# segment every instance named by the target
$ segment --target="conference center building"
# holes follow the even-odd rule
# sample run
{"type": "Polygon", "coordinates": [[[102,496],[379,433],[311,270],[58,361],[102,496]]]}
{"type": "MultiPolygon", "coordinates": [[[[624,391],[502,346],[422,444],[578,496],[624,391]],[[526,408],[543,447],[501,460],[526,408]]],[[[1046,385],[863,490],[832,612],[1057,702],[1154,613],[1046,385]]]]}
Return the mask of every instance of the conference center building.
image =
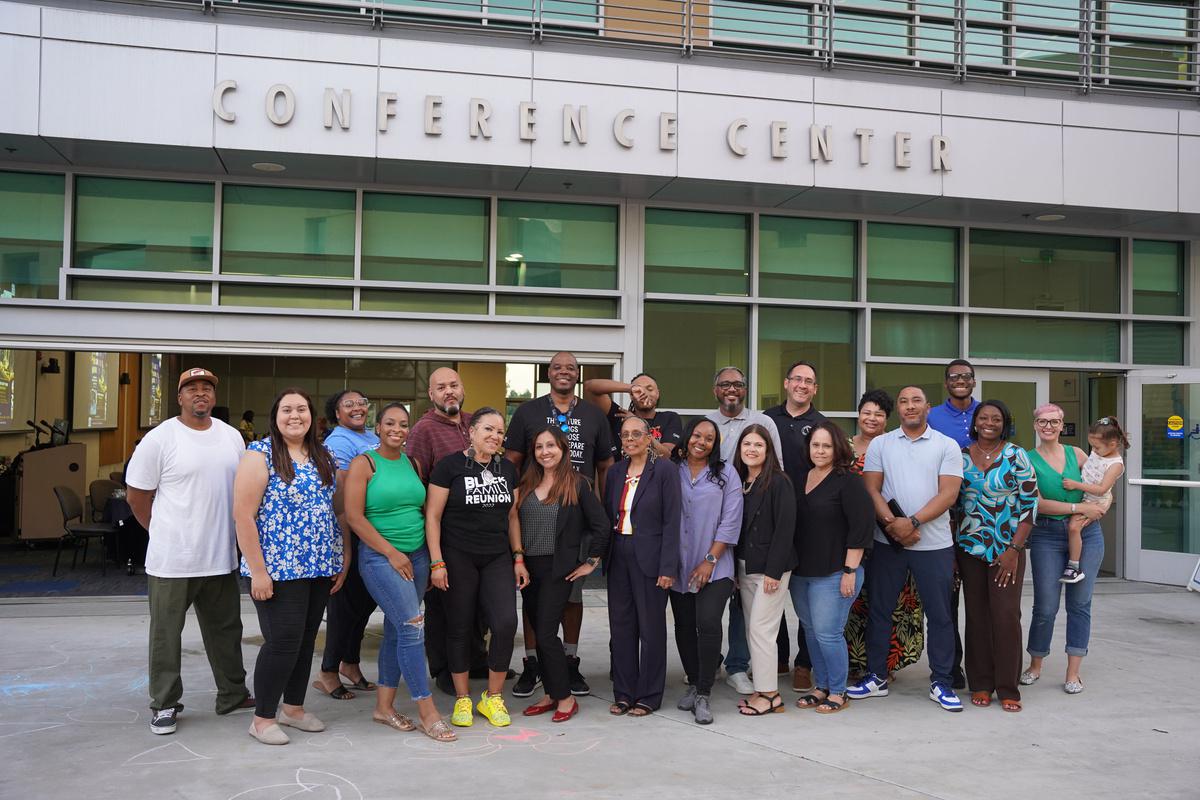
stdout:
{"type": "MultiPolygon", "coordinates": [[[[344,386],[363,391],[375,409],[395,399],[425,411],[428,373],[447,364],[462,373],[469,407],[507,408],[547,389],[545,365],[555,351],[574,351],[586,377],[655,375],[666,407],[694,415],[714,408],[713,371],[730,363],[746,368],[752,408],[780,403],[785,369],[801,357],[818,365],[817,407],[852,431],[861,392],[916,383],[940,403],[946,362],[965,357],[976,367],[978,396],[1004,399],[1016,414],[1015,442],[1033,447],[1032,408],[1052,400],[1065,410],[1064,441],[1085,447],[1089,422],[1115,413],[1132,439],[1113,512],[1105,518],[1106,575],[1182,584],[1200,553],[1200,289],[1200,2],[1193,0],[320,0],[59,2],[0,2],[0,459],[7,463],[42,440],[26,420],[81,448],[72,473],[81,486],[120,470],[138,436],[174,412],[178,371],[202,365],[220,376],[218,400],[236,421],[251,409],[261,434],[275,392],[297,384],[323,400],[344,386]]],[[[61,520],[42,528],[18,486],[0,531],[20,541],[59,535],[61,520]]]]}

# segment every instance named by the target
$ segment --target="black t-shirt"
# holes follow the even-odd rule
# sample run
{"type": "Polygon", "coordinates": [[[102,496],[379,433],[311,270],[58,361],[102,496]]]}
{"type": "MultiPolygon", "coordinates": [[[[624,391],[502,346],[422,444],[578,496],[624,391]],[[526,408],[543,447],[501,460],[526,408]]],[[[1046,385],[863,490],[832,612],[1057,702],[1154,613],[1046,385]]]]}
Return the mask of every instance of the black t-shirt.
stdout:
{"type": "Polygon", "coordinates": [[[490,555],[508,551],[510,547],[508,536],[508,513],[513,501],[513,493],[518,481],[515,466],[504,458],[494,458],[486,467],[461,453],[453,453],[438,461],[430,476],[429,483],[449,490],[449,496],[441,520],[441,541],[463,551],[479,554],[490,555]]]}
{"type": "Polygon", "coordinates": [[[782,456],[785,470],[794,483],[802,481],[811,467],[808,446],[808,437],[814,427],[825,421],[826,417],[810,405],[809,410],[803,414],[794,417],[786,410],[786,404],[781,404],[768,409],[763,413],[774,421],[779,434],[783,451],[782,456]]]}
{"type": "Polygon", "coordinates": [[[569,413],[559,412],[548,394],[523,403],[515,412],[509,424],[503,447],[507,450],[514,450],[527,455],[529,445],[538,434],[551,426],[563,428],[569,444],[571,462],[576,471],[590,479],[595,479],[595,464],[614,456],[614,451],[609,425],[603,413],[595,406],[581,400],[576,401],[569,413]]]}
{"type": "MultiPolygon", "coordinates": [[[[651,435],[660,443],[680,447],[682,443],[683,424],[680,417],[675,412],[667,411],[656,411],[655,415],[648,420],[651,435]]],[[[614,445],[619,451],[620,445],[620,429],[626,417],[620,416],[621,409],[615,402],[611,402],[607,416],[614,445]]]]}

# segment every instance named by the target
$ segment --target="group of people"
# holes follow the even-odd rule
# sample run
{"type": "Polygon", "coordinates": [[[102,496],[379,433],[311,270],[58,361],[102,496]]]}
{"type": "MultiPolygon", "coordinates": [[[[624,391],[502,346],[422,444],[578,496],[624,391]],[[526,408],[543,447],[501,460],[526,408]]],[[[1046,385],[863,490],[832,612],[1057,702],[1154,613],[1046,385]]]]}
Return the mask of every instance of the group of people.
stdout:
{"type": "Polygon", "coordinates": [[[178,382],[180,414],[148,433],[131,460],[126,477],[131,508],[151,535],[146,564],[150,610],[151,731],[174,733],[182,694],[180,637],[187,610],[194,606],[216,683],[218,715],[254,708],[249,734],[265,744],[287,744],[286,728],[319,732],[325,725],[304,706],[319,625],[327,620],[325,653],[313,688],[339,701],[375,692],[374,722],[449,743],[479,715],[496,727],[512,722],[504,697],[516,637],[519,589],[525,651],[512,695],[542,695],[521,713],[566,722],[579,712],[578,696],[590,693],[578,656],[584,579],[601,569],[607,580],[613,715],[646,716],[660,709],[666,689],[668,604],[687,686],[676,704],[702,725],[714,722],[711,694],[722,663],[742,716],[784,712],[778,676],[791,674],[797,707],[832,715],[856,699],[885,696],[896,672],[928,652],[931,699],[950,712],[963,710],[956,689],[969,685],[972,704],[1020,711],[1020,687],[1040,679],[1064,585],[1068,610],[1066,692],[1082,692],[1080,665],[1089,645],[1091,593],[1104,549],[1098,520],[1107,512],[1127,441],[1117,420],[1107,416],[1089,427],[1090,454],[1061,443],[1063,409],[1047,403],[1034,411],[1038,447],[1027,452],[1011,443],[1013,416],[1000,400],[973,400],[974,369],[960,359],[945,368],[946,401],[932,407],[920,386],[863,394],[853,438],[814,408],[819,386],[815,365],[797,360],[783,376],[784,402],[762,413],[746,408],[746,374],[732,365],[714,375],[715,410],[687,422],[660,407],[660,390],[652,375],[586,381],[580,398],[578,360],[562,351],[548,363],[549,393],[520,405],[509,422],[494,408],[464,411],[465,390],[455,370],[440,368],[429,376],[430,409],[414,425],[399,402],[377,409],[374,432],[367,425],[370,403],[362,393],[346,389],[329,398],[324,413],[338,424],[322,442],[311,396],[298,387],[278,393],[264,435],[246,446],[239,431],[212,418],[219,378],[202,367],[185,370],[178,382]],[[242,662],[238,574],[247,578],[263,636],[250,694],[242,662]],[[376,685],[362,674],[360,648],[368,619],[378,607],[385,617],[376,685]],[[1028,666],[1022,671],[1020,597],[1028,548],[1035,591],[1028,666]],[[789,597],[800,621],[794,662],[783,608],[789,597]],[[395,707],[401,679],[417,709],[414,721],[395,707]],[[430,690],[435,685],[455,697],[448,724],[430,690]],[[965,654],[957,631],[959,582],[966,611],[965,654]],[[486,678],[486,689],[473,700],[469,679],[486,678]],[[894,409],[901,427],[885,430],[894,409]]]}

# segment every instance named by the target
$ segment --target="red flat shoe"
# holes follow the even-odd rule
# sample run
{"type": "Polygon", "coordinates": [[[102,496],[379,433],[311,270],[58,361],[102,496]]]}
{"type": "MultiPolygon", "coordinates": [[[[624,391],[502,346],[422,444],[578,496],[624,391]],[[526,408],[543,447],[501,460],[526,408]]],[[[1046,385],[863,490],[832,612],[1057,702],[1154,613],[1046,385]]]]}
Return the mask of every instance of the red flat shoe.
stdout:
{"type": "Polygon", "coordinates": [[[523,716],[530,717],[541,715],[550,712],[556,708],[555,704],[552,701],[550,704],[544,705],[535,704],[527,707],[522,712],[523,716]]]}
{"type": "Polygon", "coordinates": [[[556,710],[552,718],[552,722],[557,723],[566,722],[578,713],[579,709],[579,705],[578,701],[575,701],[570,711],[565,713],[556,710]]]}

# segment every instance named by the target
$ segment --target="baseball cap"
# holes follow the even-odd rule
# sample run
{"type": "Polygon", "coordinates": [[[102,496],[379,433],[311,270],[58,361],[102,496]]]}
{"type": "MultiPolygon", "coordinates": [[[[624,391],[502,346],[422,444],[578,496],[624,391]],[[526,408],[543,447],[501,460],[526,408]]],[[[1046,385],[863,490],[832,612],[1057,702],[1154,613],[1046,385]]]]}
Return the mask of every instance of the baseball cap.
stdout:
{"type": "Polygon", "coordinates": [[[186,384],[199,380],[204,380],[209,382],[215,387],[219,382],[217,377],[209,370],[199,367],[195,367],[184,371],[180,376],[178,384],[177,390],[181,390],[186,384]]]}

